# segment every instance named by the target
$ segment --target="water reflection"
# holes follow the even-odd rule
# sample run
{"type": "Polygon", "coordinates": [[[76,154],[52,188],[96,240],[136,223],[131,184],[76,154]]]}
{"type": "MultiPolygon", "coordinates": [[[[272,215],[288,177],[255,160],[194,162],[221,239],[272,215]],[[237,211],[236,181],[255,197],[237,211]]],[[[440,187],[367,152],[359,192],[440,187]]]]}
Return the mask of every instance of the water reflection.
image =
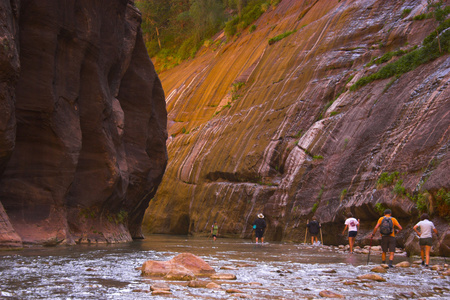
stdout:
{"type": "MultiPolygon", "coordinates": [[[[247,240],[219,239],[215,242],[210,239],[179,236],[152,235],[143,240],[127,244],[111,245],[80,245],[68,247],[29,249],[12,252],[0,252],[0,299],[195,299],[235,299],[236,295],[226,293],[226,289],[238,289],[253,299],[306,299],[319,298],[319,291],[330,290],[348,298],[363,299],[400,299],[409,295],[416,298],[442,299],[449,295],[450,278],[440,278],[438,272],[423,268],[393,269],[382,275],[388,282],[365,282],[355,279],[359,275],[369,273],[374,264],[380,262],[380,257],[371,255],[372,265],[367,266],[367,255],[343,254],[327,247],[314,247],[288,243],[268,243],[262,247],[256,246],[247,240]],[[155,280],[141,277],[138,268],[147,260],[167,260],[182,252],[189,252],[201,257],[219,272],[233,273],[239,278],[235,281],[222,284],[222,289],[214,290],[199,288],[188,288],[184,282],[169,282],[173,296],[152,296],[148,289],[155,280]],[[220,270],[226,267],[236,267],[236,270],[220,270]]],[[[396,257],[394,263],[408,259],[404,257],[396,257]]]]}

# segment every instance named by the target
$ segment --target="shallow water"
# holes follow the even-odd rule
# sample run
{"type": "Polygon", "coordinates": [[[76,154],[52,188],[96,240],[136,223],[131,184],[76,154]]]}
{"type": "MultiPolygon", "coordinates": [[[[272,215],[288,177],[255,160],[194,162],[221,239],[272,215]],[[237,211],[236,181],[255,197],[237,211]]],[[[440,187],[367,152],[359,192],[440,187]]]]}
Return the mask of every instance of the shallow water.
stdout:
{"type": "MultiPolygon", "coordinates": [[[[403,299],[407,297],[426,299],[450,299],[450,277],[440,277],[438,272],[423,268],[395,268],[382,275],[387,282],[362,281],[355,278],[360,275],[370,273],[370,269],[380,262],[380,256],[371,255],[371,263],[367,266],[367,255],[344,254],[327,247],[317,247],[288,243],[267,243],[262,247],[257,247],[248,240],[232,239],[219,239],[215,242],[207,238],[153,235],[141,241],[116,245],[79,245],[67,247],[29,249],[11,252],[0,252],[0,299],[179,299],[235,299],[239,296],[225,292],[229,288],[239,289],[252,299],[307,299],[320,298],[319,291],[328,290],[345,296],[349,299],[403,299]],[[183,282],[168,281],[173,296],[152,296],[149,290],[151,285],[159,280],[142,277],[138,268],[147,260],[168,260],[182,252],[192,253],[202,258],[220,273],[234,273],[238,280],[222,282],[222,289],[190,288],[183,282]],[[240,267],[235,270],[220,270],[225,266],[235,267],[241,264],[250,264],[254,266],[240,267]],[[354,285],[344,285],[344,281],[353,281],[354,285]],[[250,284],[260,282],[260,286],[250,284]]],[[[409,259],[397,256],[394,263],[409,259]]]]}

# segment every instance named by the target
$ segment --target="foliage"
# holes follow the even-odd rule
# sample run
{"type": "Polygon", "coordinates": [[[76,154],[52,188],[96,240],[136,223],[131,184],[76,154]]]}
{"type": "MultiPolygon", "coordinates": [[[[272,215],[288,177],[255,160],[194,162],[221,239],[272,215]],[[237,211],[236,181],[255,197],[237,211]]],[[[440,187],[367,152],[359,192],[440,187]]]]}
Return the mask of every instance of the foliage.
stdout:
{"type": "Polygon", "coordinates": [[[320,204],[316,202],[316,204],[315,202],[312,208],[312,213],[314,214],[316,211],[319,205],[320,204]]]}
{"type": "Polygon", "coordinates": [[[251,23],[258,19],[264,12],[264,7],[267,7],[267,0],[251,0],[246,6],[242,8],[239,14],[234,16],[227,22],[226,22],[224,30],[227,37],[233,37],[236,33],[241,31],[248,27],[251,23]]]}
{"type": "MultiPolygon", "coordinates": [[[[147,50],[150,56],[154,58],[160,71],[174,67],[182,61],[194,56],[205,40],[210,39],[220,31],[224,29],[227,37],[231,37],[240,32],[256,20],[271,6],[276,6],[281,0],[153,0],[134,0],[135,5],[142,12],[142,22],[141,26],[147,50]]],[[[251,25],[250,32],[256,31],[256,25],[251,25]]]]}
{"type": "MultiPolygon", "coordinates": [[[[350,88],[351,91],[355,91],[365,85],[379,79],[385,79],[394,76],[399,76],[416,68],[421,65],[429,62],[447,53],[450,53],[450,30],[445,30],[450,27],[450,20],[444,20],[445,17],[450,11],[447,7],[444,9],[437,8],[433,14],[437,22],[440,22],[435,31],[428,36],[423,42],[421,47],[414,50],[402,56],[394,62],[388,64],[375,73],[361,78],[354,84],[350,88]]],[[[401,54],[401,50],[396,51],[396,52],[389,54],[380,61],[386,61],[393,57],[395,53],[401,54]]]]}
{"type": "Polygon", "coordinates": [[[386,206],[385,206],[381,203],[376,203],[375,205],[375,209],[381,216],[387,208],[386,206]]]}
{"type": "Polygon", "coordinates": [[[347,189],[345,189],[341,192],[340,199],[342,201],[344,199],[347,194],[348,190],[347,192],[347,189]]]}
{"type": "Polygon", "coordinates": [[[399,172],[396,171],[396,172],[391,173],[383,172],[380,176],[377,182],[377,188],[381,188],[392,185],[393,184],[395,180],[397,180],[399,176],[399,172]]]}
{"type": "Polygon", "coordinates": [[[409,13],[413,10],[411,9],[404,9],[401,16],[403,18],[409,15],[409,13]]]}
{"type": "Polygon", "coordinates": [[[406,194],[406,190],[405,187],[402,186],[403,182],[403,180],[398,180],[400,181],[397,181],[395,185],[393,190],[394,194],[401,196],[406,194]]]}
{"type": "Polygon", "coordinates": [[[268,40],[269,45],[271,45],[275,43],[296,32],[296,30],[292,31],[289,31],[285,32],[282,34],[276,36],[268,40]]]}

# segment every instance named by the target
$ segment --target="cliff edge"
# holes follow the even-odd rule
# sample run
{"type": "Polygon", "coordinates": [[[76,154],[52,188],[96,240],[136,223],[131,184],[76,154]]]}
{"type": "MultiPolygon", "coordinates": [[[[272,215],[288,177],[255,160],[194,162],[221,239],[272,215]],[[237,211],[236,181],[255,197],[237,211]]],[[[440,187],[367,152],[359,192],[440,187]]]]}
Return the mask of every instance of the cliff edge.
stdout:
{"type": "Polygon", "coordinates": [[[159,79],[147,54],[140,29],[141,16],[132,1],[124,0],[105,1],[1,0],[0,5],[0,108],[0,247],[19,247],[23,244],[55,245],[61,243],[120,242],[142,237],[141,224],[145,209],[160,183],[167,161],[167,116],[164,93],[159,79]]]}

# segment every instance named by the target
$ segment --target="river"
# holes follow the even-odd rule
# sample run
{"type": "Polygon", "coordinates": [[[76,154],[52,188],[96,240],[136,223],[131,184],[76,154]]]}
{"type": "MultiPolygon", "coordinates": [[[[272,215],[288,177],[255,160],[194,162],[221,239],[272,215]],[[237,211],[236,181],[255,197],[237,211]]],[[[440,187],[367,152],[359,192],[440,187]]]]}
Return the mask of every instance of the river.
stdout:
{"type": "MultiPolygon", "coordinates": [[[[331,247],[310,246],[291,243],[275,242],[266,243],[263,247],[257,247],[248,240],[219,238],[216,242],[206,238],[196,237],[157,235],[150,235],[146,239],[125,244],[60,246],[51,248],[31,248],[18,251],[0,252],[0,299],[201,299],[238,299],[242,297],[253,299],[320,299],[319,292],[326,290],[342,295],[349,299],[450,299],[450,278],[428,268],[416,267],[389,269],[387,273],[380,274],[387,282],[360,280],[356,276],[371,273],[370,269],[380,263],[380,255],[371,255],[371,263],[367,265],[368,255],[342,253],[331,247]],[[159,280],[142,277],[138,268],[147,260],[168,260],[182,252],[193,253],[203,259],[219,272],[232,273],[238,277],[235,281],[221,282],[221,289],[192,288],[187,287],[185,282],[168,281],[172,294],[168,296],[151,296],[150,286],[159,280]],[[244,293],[239,295],[227,293],[226,289],[238,289],[244,293]],[[223,267],[235,267],[237,270],[222,270],[223,267]]],[[[394,263],[413,259],[397,256],[394,263]]],[[[442,259],[432,258],[433,263],[444,263],[442,259]]]]}

